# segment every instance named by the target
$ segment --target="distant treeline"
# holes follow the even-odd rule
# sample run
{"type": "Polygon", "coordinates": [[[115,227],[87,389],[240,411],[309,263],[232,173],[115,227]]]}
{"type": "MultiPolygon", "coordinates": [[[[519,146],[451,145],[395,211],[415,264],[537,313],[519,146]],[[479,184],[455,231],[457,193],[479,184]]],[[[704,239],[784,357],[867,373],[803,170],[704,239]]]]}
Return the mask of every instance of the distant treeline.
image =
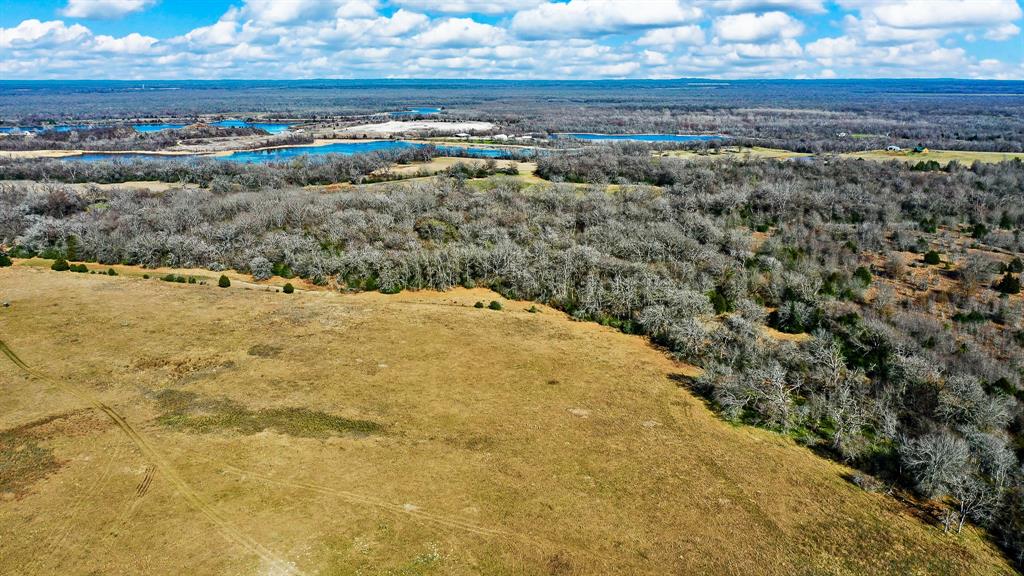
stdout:
{"type": "Polygon", "coordinates": [[[69,150],[126,151],[130,150],[151,151],[160,150],[179,145],[201,144],[213,138],[266,136],[266,139],[237,146],[238,150],[278,145],[303,144],[314,142],[309,134],[288,133],[272,136],[263,129],[251,127],[218,127],[206,125],[199,125],[153,132],[140,132],[129,126],[100,127],[66,131],[48,130],[36,133],[10,134],[0,137],[0,150],[12,151],[45,150],[69,150]]]}
{"type": "Polygon", "coordinates": [[[6,122],[25,125],[97,119],[145,117],[193,117],[199,114],[258,114],[264,118],[282,117],[315,120],[365,117],[370,114],[425,105],[444,107],[446,117],[489,120],[498,123],[502,131],[514,133],[576,132],[725,134],[763,145],[805,152],[862,150],[890,145],[1014,152],[1024,151],[1024,102],[1019,83],[951,80],[831,81],[750,81],[704,82],[690,80],[577,82],[425,81],[375,81],[217,82],[114,83],[0,83],[0,106],[6,122]]]}

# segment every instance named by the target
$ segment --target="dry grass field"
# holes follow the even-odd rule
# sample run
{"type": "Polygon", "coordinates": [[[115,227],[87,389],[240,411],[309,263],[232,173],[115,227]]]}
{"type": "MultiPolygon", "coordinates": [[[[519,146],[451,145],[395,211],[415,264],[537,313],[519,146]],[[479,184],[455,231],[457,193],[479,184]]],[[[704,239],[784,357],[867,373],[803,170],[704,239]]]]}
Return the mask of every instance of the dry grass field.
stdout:
{"type": "Polygon", "coordinates": [[[522,574],[1007,574],[1014,573],[975,529],[948,536],[923,513],[885,495],[863,492],[846,479],[851,472],[769,431],[725,424],[679,383],[688,369],[637,338],[591,323],[574,322],[553,309],[507,300],[485,290],[346,294],[314,290],[287,295],[238,284],[230,288],[50,271],[33,265],[0,270],[0,342],[0,574],[522,574]],[[494,299],[504,302],[500,311],[472,307],[494,299]]]}
{"type": "Polygon", "coordinates": [[[943,165],[955,160],[964,165],[969,165],[976,161],[987,163],[995,163],[1017,159],[1024,159],[1024,153],[1013,153],[948,150],[930,150],[926,153],[915,153],[911,150],[892,151],[882,150],[872,150],[868,151],[855,152],[840,154],[842,157],[880,161],[897,160],[910,163],[933,160],[943,165]]]}
{"type": "Polygon", "coordinates": [[[809,154],[774,148],[758,147],[724,146],[721,152],[712,152],[704,154],[689,150],[672,150],[655,153],[660,156],[694,159],[720,160],[725,159],[738,159],[743,160],[755,158],[782,160],[791,158],[809,156],[809,154]]]}
{"type": "MultiPolygon", "coordinates": [[[[439,156],[434,158],[428,162],[420,162],[408,164],[399,164],[389,168],[386,172],[379,173],[405,178],[405,181],[414,177],[435,175],[461,163],[478,169],[485,164],[487,160],[470,158],[439,156]]],[[[519,181],[529,184],[542,183],[546,181],[534,175],[537,166],[535,162],[521,162],[514,160],[496,160],[497,167],[503,169],[514,165],[520,173],[514,177],[519,181]]]]}

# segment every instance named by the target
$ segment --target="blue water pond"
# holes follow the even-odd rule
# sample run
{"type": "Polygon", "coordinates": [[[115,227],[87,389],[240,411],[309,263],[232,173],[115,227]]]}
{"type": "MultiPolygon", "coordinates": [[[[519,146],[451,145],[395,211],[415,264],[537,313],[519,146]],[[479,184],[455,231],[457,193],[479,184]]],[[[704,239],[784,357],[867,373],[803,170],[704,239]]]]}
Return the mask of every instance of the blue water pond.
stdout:
{"type": "Polygon", "coordinates": [[[389,116],[403,116],[426,115],[436,115],[442,112],[441,108],[433,107],[413,107],[401,111],[389,112],[389,116]]]}
{"type": "MultiPolygon", "coordinates": [[[[271,134],[281,133],[287,131],[291,124],[277,123],[248,122],[241,120],[229,119],[210,123],[211,126],[220,127],[247,127],[260,128],[271,134]]],[[[172,123],[158,123],[154,124],[136,124],[132,126],[139,132],[155,132],[172,129],[180,129],[186,127],[188,124],[172,123]]]]}
{"type": "MultiPolygon", "coordinates": [[[[280,162],[299,157],[310,156],[321,156],[333,154],[348,155],[381,151],[425,147],[425,144],[396,140],[382,140],[362,142],[342,142],[320,146],[299,146],[261,150],[239,151],[226,156],[212,157],[218,160],[252,163],[280,162]]],[[[88,153],[79,155],[64,157],[63,160],[92,162],[97,161],[138,160],[187,160],[208,157],[197,155],[166,155],[147,153],[88,153]]],[[[497,148],[436,146],[442,154],[465,155],[478,158],[509,158],[513,155],[510,150],[497,148]]]]}

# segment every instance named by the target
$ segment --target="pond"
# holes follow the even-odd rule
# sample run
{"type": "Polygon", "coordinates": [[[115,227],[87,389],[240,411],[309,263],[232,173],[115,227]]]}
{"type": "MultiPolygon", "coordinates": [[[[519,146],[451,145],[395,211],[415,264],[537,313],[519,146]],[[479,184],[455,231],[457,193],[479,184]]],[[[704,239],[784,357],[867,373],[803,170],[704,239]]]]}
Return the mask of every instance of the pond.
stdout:
{"type": "Polygon", "coordinates": [[[185,124],[159,123],[157,124],[136,124],[132,126],[136,131],[145,133],[152,132],[156,132],[173,129],[179,129],[183,128],[187,125],[185,124]]]}
{"type": "Polygon", "coordinates": [[[432,107],[413,107],[401,111],[389,112],[389,116],[403,116],[426,115],[436,115],[442,112],[442,108],[432,107]]]}
{"type": "MultiPolygon", "coordinates": [[[[92,162],[97,161],[136,160],[188,160],[202,158],[249,163],[258,163],[279,162],[303,156],[321,156],[333,154],[348,155],[381,151],[423,147],[428,145],[398,140],[380,140],[361,142],[341,142],[320,146],[299,146],[261,150],[252,150],[240,151],[224,156],[192,155],[171,155],[148,153],[89,153],[61,158],[62,160],[92,162]]],[[[442,154],[465,155],[477,158],[510,158],[513,154],[511,150],[495,148],[445,146],[436,147],[442,154]]]]}
{"type": "Polygon", "coordinates": [[[26,132],[35,133],[47,130],[51,130],[59,132],[67,132],[75,130],[84,130],[97,127],[88,125],[55,125],[53,126],[0,126],[0,134],[8,134],[18,132],[26,132]]]}
{"type": "Polygon", "coordinates": [[[722,139],[719,135],[696,135],[674,134],[611,134],[589,133],[561,133],[556,136],[563,138],[573,138],[581,140],[594,141],[634,141],[657,142],[675,142],[706,141],[722,139]]]}

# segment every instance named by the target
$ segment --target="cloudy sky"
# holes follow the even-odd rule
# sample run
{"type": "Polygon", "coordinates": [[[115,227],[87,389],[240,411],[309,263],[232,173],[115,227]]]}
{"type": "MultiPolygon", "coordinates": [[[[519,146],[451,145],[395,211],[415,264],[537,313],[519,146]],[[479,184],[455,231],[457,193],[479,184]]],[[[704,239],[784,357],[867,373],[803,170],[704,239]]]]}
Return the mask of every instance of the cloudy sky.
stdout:
{"type": "Polygon", "coordinates": [[[431,78],[535,78],[558,79],[706,77],[717,78],[943,77],[1024,79],[1024,44],[1020,0],[272,0],[4,0],[0,16],[0,79],[363,78],[408,77],[431,78]]]}

